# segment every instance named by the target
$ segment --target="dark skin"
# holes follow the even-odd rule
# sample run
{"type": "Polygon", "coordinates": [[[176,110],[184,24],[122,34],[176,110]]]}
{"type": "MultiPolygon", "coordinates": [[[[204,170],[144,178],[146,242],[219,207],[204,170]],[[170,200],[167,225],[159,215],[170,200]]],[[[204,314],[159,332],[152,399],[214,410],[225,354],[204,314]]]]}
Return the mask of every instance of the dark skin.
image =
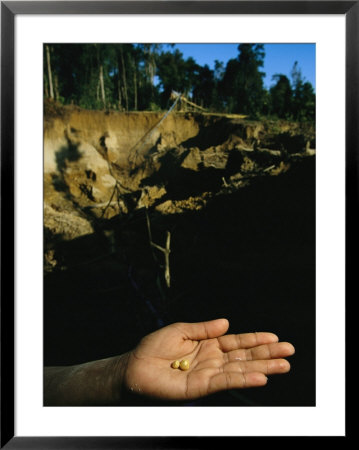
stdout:
{"type": "Polygon", "coordinates": [[[131,392],[151,398],[169,401],[183,401],[194,400],[223,390],[247,388],[263,386],[267,383],[267,375],[286,373],[290,370],[290,364],[285,358],[294,354],[294,347],[289,342],[278,342],[278,337],[272,333],[262,332],[239,334],[226,334],[229,324],[225,318],[211,321],[196,323],[175,323],[154,332],[143,338],[135,349],[123,355],[70,367],[53,367],[45,368],[44,405],[84,406],[95,405],[121,405],[126,392],[131,392]],[[187,359],[191,365],[187,371],[171,368],[172,361],[187,359]]]}

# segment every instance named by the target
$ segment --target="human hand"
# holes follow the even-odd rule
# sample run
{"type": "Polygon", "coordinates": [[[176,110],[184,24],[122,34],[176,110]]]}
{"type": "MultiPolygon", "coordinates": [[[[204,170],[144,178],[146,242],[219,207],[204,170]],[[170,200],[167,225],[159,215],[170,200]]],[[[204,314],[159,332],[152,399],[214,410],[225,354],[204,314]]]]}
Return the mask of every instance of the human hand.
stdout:
{"type": "Polygon", "coordinates": [[[154,332],[143,338],[139,344],[128,356],[126,367],[123,373],[125,385],[130,391],[160,399],[181,401],[196,399],[223,390],[264,386],[267,382],[267,375],[283,373],[290,371],[290,365],[284,358],[293,354],[295,350],[291,344],[286,342],[278,342],[278,338],[275,334],[263,332],[225,335],[229,326],[227,319],[218,319],[212,321],[196,323],[175,323],[154,332]],[[186,359],[191,363],[189,369],[185,371],[171,368],[172,361],[186,359]]]}

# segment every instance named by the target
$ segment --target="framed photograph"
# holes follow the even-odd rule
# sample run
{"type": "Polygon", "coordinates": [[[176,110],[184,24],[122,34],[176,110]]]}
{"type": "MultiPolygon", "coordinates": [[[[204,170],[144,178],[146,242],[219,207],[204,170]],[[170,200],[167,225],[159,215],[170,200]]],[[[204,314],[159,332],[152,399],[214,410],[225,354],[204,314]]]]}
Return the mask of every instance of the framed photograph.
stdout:
{"type": "Polygon", "coordinates": [[[358,43],[359,7],[356,1],[293,2],[289,1],[146,1],[2,2],[1,10],[1,448],[198,448],[212,443],[212,439],[233,440],[248,437],[346,437],[346,305],[354,275],[351,253],[357,241],[355,212],[358,200],[358,43]]]}

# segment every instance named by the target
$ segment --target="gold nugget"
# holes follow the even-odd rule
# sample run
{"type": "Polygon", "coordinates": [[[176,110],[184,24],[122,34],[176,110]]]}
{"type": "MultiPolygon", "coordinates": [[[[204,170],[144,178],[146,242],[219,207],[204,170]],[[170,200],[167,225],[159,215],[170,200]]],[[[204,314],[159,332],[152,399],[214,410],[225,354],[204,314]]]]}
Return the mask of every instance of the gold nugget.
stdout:
{"type": "Polygon", "coordinates": [[[171,365],[172,368],[177,369],[180,367],[180,361],[176,360],[177,361],[174,361],[171,365]]]}
{"type": "Polygon", "coordinates": [[[181,361],[179,365],[180,369],[184,371],[189,369],[189,361],[185,359],[181,361]]]}

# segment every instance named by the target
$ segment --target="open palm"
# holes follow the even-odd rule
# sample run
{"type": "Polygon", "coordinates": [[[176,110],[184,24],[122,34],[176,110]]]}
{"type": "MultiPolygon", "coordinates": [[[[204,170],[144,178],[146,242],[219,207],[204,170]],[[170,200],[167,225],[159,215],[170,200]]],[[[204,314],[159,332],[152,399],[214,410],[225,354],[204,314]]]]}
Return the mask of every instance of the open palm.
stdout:
{"type": "Polygon", "coordinates": [[[194,399],[227,389],[246,388],[265,385],[267,381],[266,375],[289,372],[290,366],[284,358],[294,353],[294,347],[288,342],[279,342],[275,334],[263,332],[224,335],[230,326],[225,318],[211,321],[196,323],[176,323],[163,328],[146,336],[130,354],[125,377],[126,386],[132,391],[149,396],[170,400],[185,400],[194,399]],[[172,361],[187,359],[191,365],[187,371],[171,368],[172,361]]]}

